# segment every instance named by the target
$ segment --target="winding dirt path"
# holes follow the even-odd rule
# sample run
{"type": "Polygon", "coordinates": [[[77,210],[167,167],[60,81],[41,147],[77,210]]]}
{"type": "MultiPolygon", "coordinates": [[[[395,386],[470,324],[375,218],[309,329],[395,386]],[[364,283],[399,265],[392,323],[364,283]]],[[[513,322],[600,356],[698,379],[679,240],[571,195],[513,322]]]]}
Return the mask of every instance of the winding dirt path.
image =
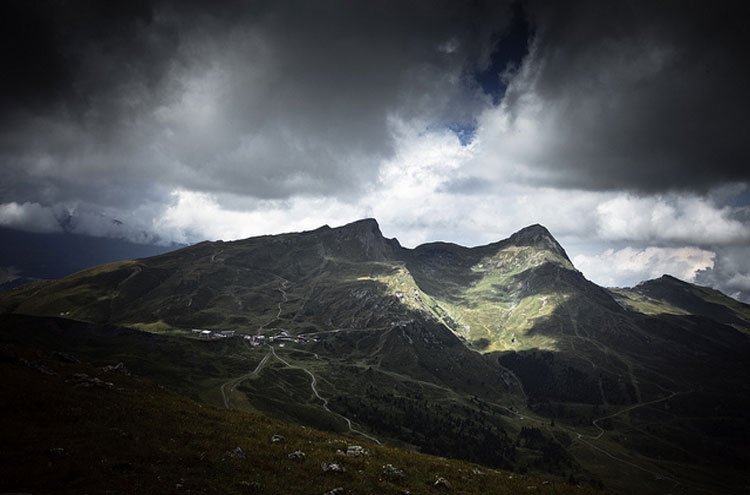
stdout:
{"type": "Polygon", "coordinates": [[[331,410],[328,406],[328,401],[325,397],[321,396],[316,387],[317,379],[313,373],[307,369],[301,366],[291,364],[276,354],[274,347],[269,345],[271,349],[270,353],[280,362],[290,368],[294,368],[302,370],[311,377],[311,388],[314,394],[322,403],[323,409],[332,414],[341,417],[346,422],[349,430],[352,433],[360,435],[380,445],[381,443],[378,439],[354,428],[350,419],[337,412],[331,410]]]}
{"type": "Polygon", "coordinates": [[[261,360],[252,372],[230,380],[221,385],[220,389],[221,391],[223,401],[226,409],[230,409],[230,398],[232,393],[242,382],[259,373],[267,361],[271,356],[274,353],[270,350],[261,360]],[[227,392],[227,387],[229,388],[227,392]]]}
{"type": "MultiPolygon", "coordinates": [[[[232,392],[244,381],[259,373],[271,355],[276,355],[273,351],[273,346],[271,349],[261,360],[253,371],[244,375],[232,379],[222,384],[220,388],[222,399],[226,409],[230,409],[230,400],[232,392]]],[[[275,289],[281,292],[282,300],[278,304],[278,311],[275,317],[259,326],[257,330],[258,334],[264,328],[278,319],[279,319],[282,311],[282,305],[288,301],[287,293],[285,289],[292,283],[288,280],[275,274],[271,274],[275,277],[280,280],[279,288],[275,289]]],[[[221,250],[212,256],[212,263],[217,255],[221,253],[221,250]]]]}
{"type": "Polygon", "coordinates": [[[286,292],[286,288],[292,283],[276,275],[274,275],[282,281],[279,286],[276,290],[280,292],[282,296],[282,300],[277,305],[278,308],[277,315],[268,321],[259,326],[257,330],[257,334],[266,327],[280,318],[282,311],[282,305],[288,302],[288,297],[286,292]]]}
{"type": "MultiPolygon", "coordinates": [[[[600,439],[605,432],[605,430],[599,426],[598,422],[603,420],[612,418],[633,410],[644,406],[651,405],[669,400],[684,392],[671,392],[670,395],[662,398],[646,402],[635,404],[629,407],[620,410],[612,414],[592,420],[592,424],[599,430],[599,434],[590,438],[595,440],[600,439]]],[[[576,434],[580,437],[582,435],[576,434]]]]}

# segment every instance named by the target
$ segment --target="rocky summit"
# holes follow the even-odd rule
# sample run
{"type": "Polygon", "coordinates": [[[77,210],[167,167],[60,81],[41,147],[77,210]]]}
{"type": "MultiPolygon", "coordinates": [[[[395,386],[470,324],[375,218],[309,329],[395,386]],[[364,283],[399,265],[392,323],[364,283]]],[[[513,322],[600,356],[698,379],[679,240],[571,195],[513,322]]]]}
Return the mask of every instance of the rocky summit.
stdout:
{"type": "MultiPolygon", "coordinates": [[[[530,226],[501,241],[473,248],[438,241],[409,249],[383,236],[375,219],[366,219],[341,227],[223,242],[205,242],[158,256],[97,266],[55,281],[36,282],[0,295],[0,335],[3,343],[40,353],[64,353],[97,367],[123,362],[129,372],[207,406],[269,416],[286,422],[349,436],[356,445],[383,445],[474,462],[489,469],[502,469],[537,478],[534,490],[543,491],[551,483],[586,485],[618,492],[741,492],[747,485],[750,379],[750,307],[711,289],[664,277],[625,289],[602,288],[584,278],[549,231],[541,225],[530,226]]],[[[432,478],[426,490],[461,491],[461,478],[437,486],[432,478]]],[[[341,477],[341,490],[353,490],[354,480],[341,477]]]]}

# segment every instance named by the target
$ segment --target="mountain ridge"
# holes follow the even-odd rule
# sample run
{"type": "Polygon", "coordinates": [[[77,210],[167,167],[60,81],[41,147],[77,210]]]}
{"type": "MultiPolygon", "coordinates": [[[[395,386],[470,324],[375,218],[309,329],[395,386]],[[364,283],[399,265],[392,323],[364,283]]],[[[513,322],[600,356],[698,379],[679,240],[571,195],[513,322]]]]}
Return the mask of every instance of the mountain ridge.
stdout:
{"type": "Polygon", "coordinates": [[[725,436],[729,419],[740,427],[748,422],[742,416],[750,373],[742,358],[750,352],[750,340],[744,330],[744,307],[688,284],[690,308],[677,291],[659,295],[625,289],[607,290],[587,280],[546,228],[534,224],[503,240],[472,248],[439,241],[405,249],[396,239],[386,239],[373,218],[343,226],[224,242],[206,242],[150,258],[95,267],[58,281],[37,283],[0,296],[0,311],[83,321],[90,325],[121,325],[139,330],[110,350],[105,336],[83,349],[72,334],[57,335],[53,341],[77,352],[115,354],[135,371],[168,382],[176,390],[212,403],[253,410],[298,423],[355,435],[355,430],[387,442],[415,446],[425,452],[564,479],[601,479],[611,489],[628,491],[630,477],[657,494],[662,491],[654,476],[679,478],[684,488],[695,469],[696,456],[709,457],[712,466],[750,459],[746,448],[725,436]],[[192,330],[233,332],[247,338],[201,341],[192,330]],[[721,404],[722,417],[703,409],[703,403],[721,404]],[[262,362],[258,374],[243,368],[243,362],[262,362]],[[159,341],[141,342],[140,334],[159,334],[159,341]],[[610,454],[604,465],[594,455],[602,450],[610,454]],[[620,460],[626,457],[642,470],[635,472],[620,460]],[[651,434],[664,439],[656,446],[647,440],[651,434]],[[669,407],[667,415],[655,410],[653,404],[669,407]],[[232,384],[231,401],[225,397],[227,383],[232,384]],[[171,350],[154,354],[154,347],[171,350]]]}

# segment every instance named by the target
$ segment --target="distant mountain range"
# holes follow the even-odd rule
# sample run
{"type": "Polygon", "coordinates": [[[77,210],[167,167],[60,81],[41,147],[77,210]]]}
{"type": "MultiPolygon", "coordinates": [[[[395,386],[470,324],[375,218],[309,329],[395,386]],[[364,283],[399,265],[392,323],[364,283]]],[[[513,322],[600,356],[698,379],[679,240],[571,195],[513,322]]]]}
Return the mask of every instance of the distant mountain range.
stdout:
{"type": "Polygon", "coordinates": [[[525,228],[505,240],[472,249],[448,243],[429,243],[410,250],[382,236],[376,220],[368,219],[337,228],[324,227],[308,232],[258,237],[232,242],[206,242],[157,256],[97,266],[55,281],[36,282],[0,295],[0,335],[5,340],[45,350],[72,353],[93,363],[123,360],[132,371],[200,401],[226,407],[258,411],[299,424],[544,477],[562,482],[585,483],[621,492],[742,492],[748,484],[750,381],[750,307],[715,291],[666,276],[628,289],[605,289],[587,280],[574,266],[556,239],[540,224],[525,228]],[[235,331],[236,337],[224,338],[218,333],[235,331]]]}
{"type": "Polygon", "coordinates": [[[38,279],[57,279],[89,267],[115,261],[134,259],[158,255],[183,246],[179,245],[162,246],[145,244],[138,244],[119,239],[96,237],[66,232],[56,233],[34,233],[0,227],[0,290],[6,290],[38,279]]]}

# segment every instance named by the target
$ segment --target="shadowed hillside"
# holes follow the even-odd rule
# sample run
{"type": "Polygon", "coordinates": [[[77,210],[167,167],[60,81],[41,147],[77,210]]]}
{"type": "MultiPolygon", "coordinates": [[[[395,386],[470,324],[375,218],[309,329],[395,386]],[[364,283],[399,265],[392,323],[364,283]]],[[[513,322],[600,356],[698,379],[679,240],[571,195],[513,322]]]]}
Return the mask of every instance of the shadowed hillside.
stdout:
{"type": "MultiPolygon", "coordinates": [[[[256,414],[222,410],[189,400],[149,381],[131,375],[127,367],[95,366],[67,353],[51,354],[4,342],[0,346],[0,405],[4,412],[0,432],[3,447],[0,451],[0,490],[6,492],[55,493],[285,493],[292,494],[325,493],[338,488],[338,493],[400,493],[428,494],[448,486],[451,492],[469,494],[478,493],[597,493],[593,490],[521,476],[459,461],[438,458],[301,427],[256,414]],[[322,469],[323,463],[338,465],[344,472],[322,469]]],[[[81,332],[112,333],[116,330],[78,327],[81,332]]],[[[45,322],[50,328],[64,322],[45,322]]],[[[30,318],[18,323],[31,327],[30,318]]]]}

